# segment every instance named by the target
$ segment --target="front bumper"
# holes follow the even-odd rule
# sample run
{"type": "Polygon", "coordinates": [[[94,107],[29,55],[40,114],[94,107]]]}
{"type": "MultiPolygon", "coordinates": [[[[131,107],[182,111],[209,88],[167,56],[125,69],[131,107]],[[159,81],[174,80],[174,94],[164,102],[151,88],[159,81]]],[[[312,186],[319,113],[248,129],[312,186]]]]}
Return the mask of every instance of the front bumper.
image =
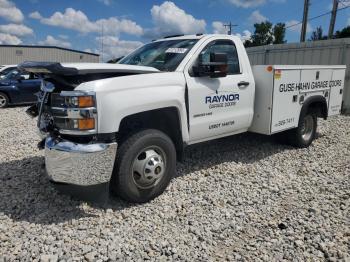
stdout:
{"type": "Polygon", "coordinates": [[[45,143],[45,156],[46,170],[49,177],[52,181],[62,183],[84,186],[96,185],[109,182],[112,174],[117,150],[117,143],[112,143],[108,144],[104,143],[86,144],[79,144],[65,140],[59,139],[55,139],[51,137],[47,137],[45,143]]]}

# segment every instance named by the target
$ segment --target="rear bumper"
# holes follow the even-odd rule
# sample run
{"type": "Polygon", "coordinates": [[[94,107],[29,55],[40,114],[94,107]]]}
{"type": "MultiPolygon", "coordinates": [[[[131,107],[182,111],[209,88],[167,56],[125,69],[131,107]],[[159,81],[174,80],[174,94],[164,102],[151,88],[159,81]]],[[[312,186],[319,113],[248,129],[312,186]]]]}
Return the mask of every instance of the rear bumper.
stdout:
{"type": "Polygon", "coordinates": [[[91,186],[109,182],[112,174],[117,150],[117,143],[78,144],[70,141],[48,137],[45,142],[45,155],[46,171],[50,179],[55,182],[70,184],[81,186],[91,186]]]}

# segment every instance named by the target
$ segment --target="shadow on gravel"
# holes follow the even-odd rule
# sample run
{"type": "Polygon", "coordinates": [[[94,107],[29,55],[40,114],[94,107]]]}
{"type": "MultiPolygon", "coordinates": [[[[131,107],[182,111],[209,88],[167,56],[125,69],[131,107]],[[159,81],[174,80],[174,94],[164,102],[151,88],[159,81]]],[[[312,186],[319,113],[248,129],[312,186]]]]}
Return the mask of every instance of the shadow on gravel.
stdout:
{"type": "MultiPolygon", "coordinates": [[[[57,189],[40,170],[44,162],[44,157],[32,157],[3,163],[0,163],[0,219],[2,214],[15,220],[24,221],[37,224],[54,224],[68,222],[74,219],[86,218],[95,216],[94,214],[85,212],[83,208],[79,205],[88,200],[90,206],[99,209],[105,209],[110,208],[114,210],[122,210],[134,206],[116,198],[109,198],[104,196],[97,202],[91,202],[92,199],[96,200],[93,194],[94,188],[82,193],[75,188],[58,186],[59,192],[57,189]],[[70,193],[70,195],[62,194],[62,192],[70,193]],[[72,192],[75,192],[72,197],[72,192]]],[[[178,167],[177,178],[195,171],[203,169],[226,162],[232,162],[246,164],[250,164],[292,147],[277,143],[273,137],[259,135],[248,133],[203,143],[192,146],[186,149],[184,160],[178,167]]]]}
{"type": "MultiPolygon", "coordinates": [[[[0,163],[0,221],[4,215],[14,220],[23,221],[36,224],[54,224],[68,222],[74,219],[86,218],[96,216],[93,214],[87,213],[79,206],[84,202],[73,197],[63,194],[56,190],[52,183],[49,182],[47,177],[41,172],[41,167],[44,161],[44,157],[33,157],[12,161],[5,163],[0,163]]],[[[114,200],[110,200],[113,202],[107,205],[113,204],[113,209],[122,209],[130,206],[122,201],[114,200]]],[[[97,208],[104,208],[107,203],[99,202],[95,202],[90,205],[97,208]]]]}
{"type": "Polygon", "coordinates": [[[228,137],[191,146],[185,151],[184,160],[182,164],[184,165],[184,169],[182,173],[178,172],[177,177],[196,171],[214,166],[226,162],[232,162],[244,164],[250,164],[270,156],[288,149],[292,149],[294,148],[280,141],[277,141],[276,137],[272,136],[267,136],[251,133],[246,133],[228,137]]]}

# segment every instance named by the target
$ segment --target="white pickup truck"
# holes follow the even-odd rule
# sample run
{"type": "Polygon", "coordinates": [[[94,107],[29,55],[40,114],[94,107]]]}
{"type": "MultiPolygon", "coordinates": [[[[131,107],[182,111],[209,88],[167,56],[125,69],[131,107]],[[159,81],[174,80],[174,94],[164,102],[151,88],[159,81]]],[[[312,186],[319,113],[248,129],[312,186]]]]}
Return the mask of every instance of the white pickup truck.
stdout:
{"type": "Polygon", "coordinates": [[[318,117],[325,118],[340,113],[346,66],[299,66],[267,65],[251,67],[245,48],[238,37],[223,35],[192,35],[166,38],[144,45],[123,59],[117,64],[67,64],[36,62],[26,62],[18,66],[23,70],[37,74],[42,78],[42,91],[37,105],[28,109],[28,113],[38,117],[38,127],[45,138],[41,143],[45,150],[46,171],[50,179],[55,182],[86,186],[106,184],[123,199],[133,202],[146,202],[156,197],[165,190],[176,171],[176,163],[181,157],[184,148],[189,145],[249,131],[267,135],[279,133],[295,147],[308,147],[315,138],[318,117]]]}

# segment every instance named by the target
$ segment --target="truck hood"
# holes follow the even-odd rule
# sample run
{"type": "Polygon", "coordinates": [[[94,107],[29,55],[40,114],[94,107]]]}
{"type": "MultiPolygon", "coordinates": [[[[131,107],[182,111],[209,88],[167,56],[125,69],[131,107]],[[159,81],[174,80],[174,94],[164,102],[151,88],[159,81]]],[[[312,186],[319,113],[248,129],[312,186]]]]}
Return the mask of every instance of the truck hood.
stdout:
{"type": "Polygon", "coordinates": [[[119,64],[95,63],[65,63],[41,62],[25,62],[18,65],[18,68],[23,71],[36,74],[41,78],[52,83],[55,87],[55,91],[71,90],[83,83],[103,79],[134,75],[143,74],[156,73],[160,72],[158,69],[151,67],[131,65],[119,64]]]}
{"type": "Polygon", "coordinates": [[[141,73],[150,73],[159,72],[159,70],[155,68],[151,67],[133,65],[119,64],[97,63],[65,63],[39,62],[24,62],[18,65],[18,67],[21,70],[32,73],[39,74],[69,75],[85,74],[98,73],[134,73],[136,74],[141,73]]]}

